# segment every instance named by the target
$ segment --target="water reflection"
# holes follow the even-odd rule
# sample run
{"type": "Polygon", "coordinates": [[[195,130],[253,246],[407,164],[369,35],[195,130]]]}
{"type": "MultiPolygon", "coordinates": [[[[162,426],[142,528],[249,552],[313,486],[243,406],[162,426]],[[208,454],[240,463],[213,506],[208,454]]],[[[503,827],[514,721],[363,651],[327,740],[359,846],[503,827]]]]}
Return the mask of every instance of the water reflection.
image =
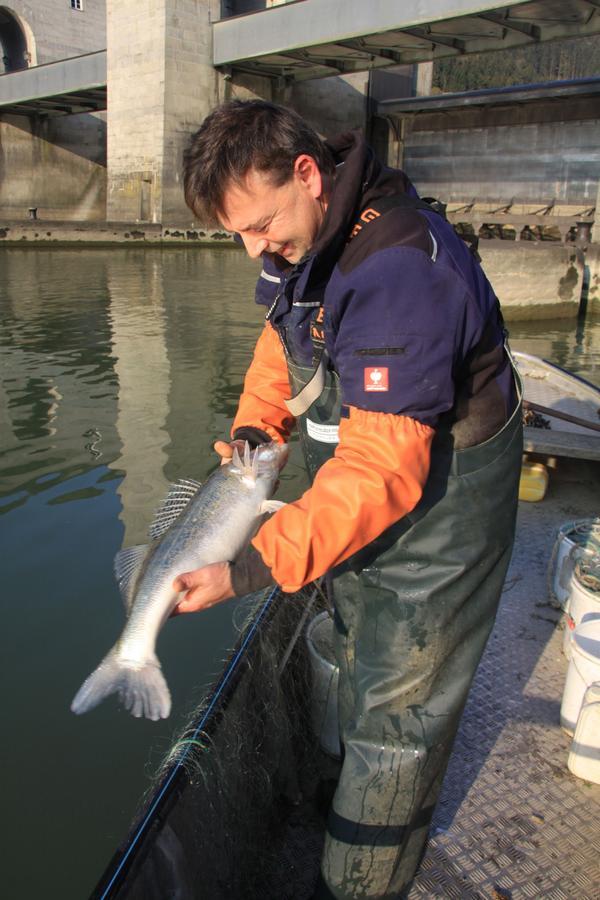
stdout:
{"type": "Polygon", "coordinates": [[[0,490],[3,496],[12,495],[12,506],[25,501],[28,495],[45,489],[46,479],[68,478],[86,469],[93,461],[88,433],[92,428],[109,435],[113,429],[113,403],[116,393],[108,331],[105,259],[91,257],[83,270],[75,267],[66,293],[64,271],[57,265],[50,252],[25,254],[8,251],[3,254],[1,294],[3,378],[0,393],[0,415],[3,425],[0,452],[0,490]]]}
{"type": "Polygon", "coordinates": [[[540,322],[524,322],[508,323],[511,344],[515,349],[547,359],[575,373],[600,386],[600,315],[590,312],[585,319],[574,320],[570,319],[547,320],[540,322]]]}
{"type": "Polygon", "coordinates": [[[170,364],[167,350],[163,282],[159,259],[153,254],[137,254],[134,258],[118,257],[107,271],[107,281],[114,367],[119,386],[115,427],[120,445],[120,454],[110,465],[122,475],[118,490],[121,501],[120,518],[124,526],[123,545],[128,546],[145,541],[148,524],[148,510],[157,507],[164,496],[168,485],[164,472],[167,455],[168,435],[166,425],[169,407],[170,377],[170,364]]]}
{"type": "MultiPolygon", "coordinates": [[[[5,857],[13,862],[5,876],[5,896],[60,896],[65,900],[86,896],[123,835],[156,760],[168,747],[174,730],[214,676],[234,638],[230,606],[217,607],[202,616],[184,618],[168,623],[158,649],[174,698],[174,712],[166,724],[135,721],[109,701],[86,717],[76,718],[67,709],[76,688],[112,644],[123,626],[122,604],[112,574],[112,560],[119,547],[144,541],[149,521],[169,482],[183,476],[203,480],[217,462],[211,449],[214,439],[227,434],[263,315],[252,303],[257,265],[234,250],[56,249],[3,249],[0,271],[0,354],[0,512],[4,634],[2,691],[6,784],[2,798],[11,827],[3,842],[5,857]],[[36,846],[36,867],[30,865],[30,844],[36,846]]],[[[600,383],[600,319],[591,316],[583,329],[571,322],[516,324],[511,328],[514,347],[548,357],[600,383]]],[[[301,492],[305,483],[296,445],[282,479],[281,497],[289,500],[301,492]]]]}

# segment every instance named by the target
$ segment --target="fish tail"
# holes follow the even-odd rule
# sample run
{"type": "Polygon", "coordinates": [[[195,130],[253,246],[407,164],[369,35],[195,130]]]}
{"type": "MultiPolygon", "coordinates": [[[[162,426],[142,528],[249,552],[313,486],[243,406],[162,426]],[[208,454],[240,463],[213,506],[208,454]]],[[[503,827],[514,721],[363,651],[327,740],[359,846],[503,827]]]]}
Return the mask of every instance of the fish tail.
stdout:
{"type": "Polygon", "coordinates": [[[136,717],[144,716],[155,721],[161,718],[167,718],[170,712],[171,704],[170,693],[159,664],[155,658],[142,665],[134,665],[119,658],[117,651],[113,648],[93,673],[87,678],[77,693],[71,705],[71,710],[78,715],[96,707],[102,700],[114,693],[118,692],[125,707],[136,717]]]}

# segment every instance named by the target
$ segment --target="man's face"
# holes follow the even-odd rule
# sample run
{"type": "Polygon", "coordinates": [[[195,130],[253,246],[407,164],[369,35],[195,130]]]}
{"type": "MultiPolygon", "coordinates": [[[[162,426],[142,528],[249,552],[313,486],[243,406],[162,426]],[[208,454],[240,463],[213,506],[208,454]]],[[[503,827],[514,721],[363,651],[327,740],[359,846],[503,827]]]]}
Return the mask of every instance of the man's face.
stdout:
{"type": "Polygon", "coordinates": [[[219,217],[222,224],[227,230],[239,233],[250,257],[257,258],[264,252],[277,253],[292,264],[298,262],[312,246],[325,214],[326,204],[323,195],[323,181],[317,165],[310,155],[299,156],[296,161],[292,178],[280,187],[275,187],[268,174],[251,169],[240,186],[233,183],[225,190],[222,212],[219,217]]]}

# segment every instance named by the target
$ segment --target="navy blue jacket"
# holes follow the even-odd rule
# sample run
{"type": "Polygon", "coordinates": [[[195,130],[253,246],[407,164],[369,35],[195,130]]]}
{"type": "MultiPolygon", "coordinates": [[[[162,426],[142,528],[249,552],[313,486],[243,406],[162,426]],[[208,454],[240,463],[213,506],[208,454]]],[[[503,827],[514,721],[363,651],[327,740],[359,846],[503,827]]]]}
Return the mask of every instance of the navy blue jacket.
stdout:
{"type": "Polygon", "coordinates": [[[310,328],[317,304],[323,304],[325,343],[333,366],[340,377],[343,404],[367,410],[405,415],[435,428],[443,420],[456,430],[457,447],[475,445],[495,433],[507,420],[515,405],[511,369],[504,347],[504,332],[497,297],[470,249],[443,217],[432,211],[394,203],[393,198],[416,198],[416,192],[403,172],[382,166],[356,131],[330,144],[338,164],[333,193],[316,243],[305,259],[291,268],[284,260],[265,254],[256,300],[269,308],[279,293],[271,318],[289,354],[298,362],[309,365],[315,354],[310,328]],[[369,379],[373,369],[380,379],[374,386],[369,379]]]}

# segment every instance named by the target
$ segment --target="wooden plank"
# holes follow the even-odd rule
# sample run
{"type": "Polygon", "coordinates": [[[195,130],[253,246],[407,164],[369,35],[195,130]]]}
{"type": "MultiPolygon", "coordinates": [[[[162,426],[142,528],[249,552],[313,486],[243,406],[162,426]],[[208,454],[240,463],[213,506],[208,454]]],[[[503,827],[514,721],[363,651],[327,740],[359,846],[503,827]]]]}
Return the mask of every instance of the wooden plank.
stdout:
{"type": "Polygon", "coordinates": [[[549,429],[541,429],[529,427],[524,427],[524,452],[553,456],[563,456],[582,459],[600,460],[600,437],[591,434],[589,435],[549,429]]]}

